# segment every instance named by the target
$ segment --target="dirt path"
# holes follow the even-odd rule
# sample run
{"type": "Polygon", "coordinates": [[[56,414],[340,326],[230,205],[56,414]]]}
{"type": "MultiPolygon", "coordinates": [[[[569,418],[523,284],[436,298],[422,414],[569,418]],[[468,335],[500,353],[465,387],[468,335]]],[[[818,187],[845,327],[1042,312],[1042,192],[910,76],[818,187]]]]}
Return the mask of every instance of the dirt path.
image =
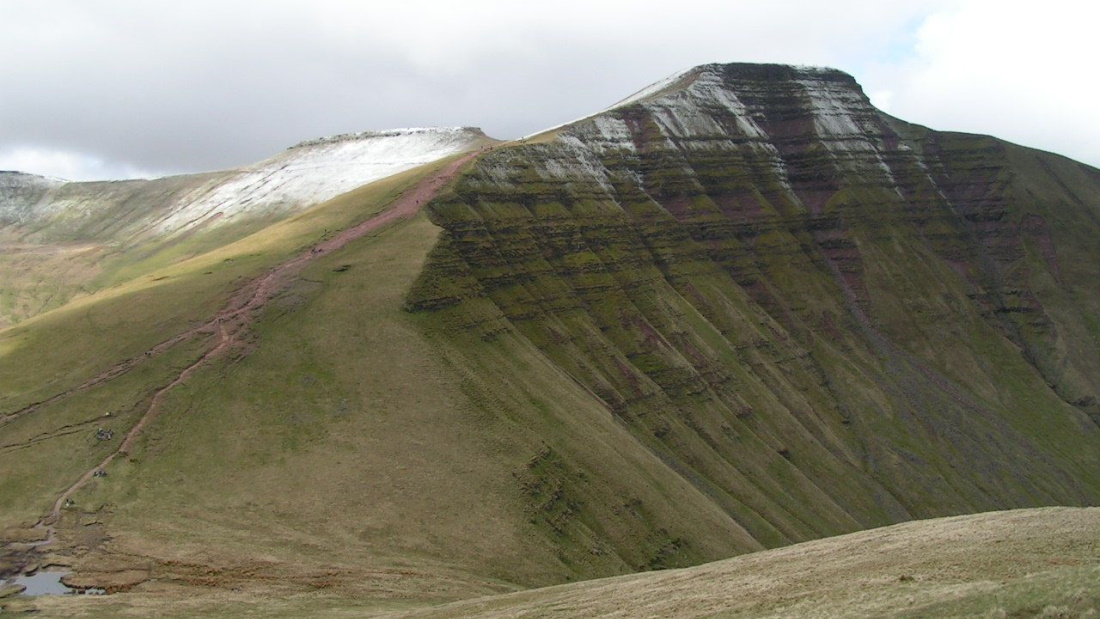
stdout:
{"type": "Polygon", "coordinates": [[[402,194],[384,211],[317,244],[276,266],[240,289],[212,319],[154,347],[136,357],[128,359],[81,384],[62,393],[0,418],[0,426],[55,402],[109,381],[127,372],[140,362],[163,353],[179,343],[203,335],[215,335],[215,344],[166,384],[154,393],[145,412],[124,437],[118,448],[97,465],[84,473],[58,496],[50,512],[37,525],[48,529],[47,544],[55,540],[55,527],[62,510],[73,495],[118,457],[128,455],[141,433],[160,412],[160,404],[169,391],[184,382],[196,372],[237,344],[267,303],[286,287],[307,264],[344,246],[389,223],[412,216],[458,174],[461,169],[482,152],[475,151],[459,158],[402,194]]]}

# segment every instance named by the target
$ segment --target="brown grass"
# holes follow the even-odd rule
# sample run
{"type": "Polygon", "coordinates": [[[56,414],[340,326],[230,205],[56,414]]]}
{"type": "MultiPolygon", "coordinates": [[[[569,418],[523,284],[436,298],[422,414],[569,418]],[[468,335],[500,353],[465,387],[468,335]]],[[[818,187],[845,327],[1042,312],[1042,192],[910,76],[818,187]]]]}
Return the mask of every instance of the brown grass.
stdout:
{"type": "MultiPolygon", "coordinates": [[[[237,589],[186,587],[165,582],[144,584],[135,592],[97,598],[50,597],[30,602],[50,616],[239,616],[246,613],[276,617],[624,617],[1096,617],[1100,606],[1100,508],[1039,508],[919,521],[760,552],[691,568],[639,574],[486,597],[426,608],[423,601],[362,591],[354,597],[337,588],[306,591],[279,580],[281,573],[273,562],[270,581],[237,589]]],[[[396,587],[427,583],[411,571],[385,576],[396,587]]]]}
{"type": "Polygon", "coordinates": [[[908,523],[765,551],[691,568],[611,578],[453,604],[400,616],[411,617],[870,617],[1033,616],[1062,607],[1069,616],[1097,616],[1100,591],[1100,508],[1046,508],[989,513],[908,523]]]}

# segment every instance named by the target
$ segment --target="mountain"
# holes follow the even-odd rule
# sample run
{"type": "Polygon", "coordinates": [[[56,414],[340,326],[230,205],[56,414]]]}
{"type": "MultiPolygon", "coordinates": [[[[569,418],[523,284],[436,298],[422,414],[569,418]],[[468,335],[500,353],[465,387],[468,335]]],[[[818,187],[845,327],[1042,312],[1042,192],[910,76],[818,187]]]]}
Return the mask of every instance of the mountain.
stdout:
{"type": "Polygon", "coordinates": [[[341,135],[304,142],[262,162],[236,170],[144,180],[97,182],[68,182],[15,172],[0,172],[0,242],[5,250],[0,261],[0,273],[4,273],[4,293],[0,303],[0,326],[62,305],[78,293],[87,293],[118,279],[113,272],[118,263],[132,272],[135,260],[148,262],[151,254],[171,252],[170,260],[179,260],[181,251],[193,255],[241,237],[283,217],[328,200],[357,187],[480,145],[490,140],[477,128],[415,128],[341,135]]]}
{"type": "Polygon", "coordinates": [[[237,170],[147,180],[73,183],[16,172],[0,172],[1,187],[0,220],[6,227],[16,227],[22,238],[78,240],[112,239],[129,241],[150,234],[168,234],[245,218],[282,214],[324,202],[352,189],[474,147],[487,137],[477,128],[414,128],[340,135],[302,142],[271,158],[237,170]]]}
{"type": "MultiPolygon", "coordinates": [[[[481,135],[434,153],[435,161],[343,193],[306,210],[283,211],[281,195],[306,195],[299,187],[332,187],[325,198],[360,183],[305,166],[270,191],[255,181],[283,163],[218,174],[220,187],[250,187],[255,201],[275,206],[226,227],[215,215],[248,203],[235,188],[202,200],[129,203],[133,219],[120,207],[68,227],[44,215],[67,184],[10,174],[4,211],[29,215],[4,230],[22,242],[115,243],[132,248],[91,264],[102,271],[86,294],[0,331],[0,521],[8,544],[9,571],[27,562],[64,563],[76,567],[71,583],[132,591],[130,600],[177,600],[201,588],[236,594],[236,600],[311,599],[317,608],[338,608],[354,598],[375,611],[659,568],[682,567],[785,545],[923,518],[1052,505],[1086,506],[1100,503],[1100,170],[985,136],[931,131],[876,111],[852,77],[831,69],[762,65],[704,65],[665,79],[609,109],[529,138],[497,145],[481,135]],[[46,538],[50,555],[18,542],[46,538]]],[[[349,162],[332,151],[337,141],[308,146],[334,161],[349,162]]],[[[181,191],[186,177],[157,191],[181,191]]]]}
{"type": "Polygon", "coordinates": [[[620,425],[766,546],[909,519],[1027,505],[1096,501],[1097,423],[1097,266],[1097,170],[984,137],[936,133],[887,117],[873,108],[852,78],[838,71],[755,65],[715,65],[696,68],[620,106],[522,145],[489,153],[460,181],[453,198],[430,206],[430,217],[446,231],[407,303],[488,342],[506,334],[530,344],[581,385],[620,425]]]}

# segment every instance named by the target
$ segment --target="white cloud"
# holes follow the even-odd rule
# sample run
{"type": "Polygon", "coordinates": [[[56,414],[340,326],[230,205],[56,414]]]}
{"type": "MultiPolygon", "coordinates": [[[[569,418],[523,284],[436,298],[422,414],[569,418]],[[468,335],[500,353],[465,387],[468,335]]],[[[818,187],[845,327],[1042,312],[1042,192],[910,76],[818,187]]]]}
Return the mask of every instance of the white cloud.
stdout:
{"type": "Polygon", "coordinates": [[[108,162],[97,156],[67,151],[43,149],[32,147],[17,147],[0,152],[0,170],[11,171],[27,171],[44,176],[73,181],[112,179],[153,178],[160,175],[125,164],[108,162]]]}
{"type": "MultiPolygon", "coordinates": [[[[0,151],[17,144],[153,170],[196,171],[250,164],[300,140],[336,133],[421,125],[478,125],[497,138],[515,137],[591,113],[674,71],[709,62],[780,62],[834,66],[855,74],[875,100],[897,116],[939,128],[986,132],[1100,163],[1100,154],[1087,155],[1088,144],[1100,144],[1092,124],[1089,30],[1097,10],[1057,0],[1027,14],[1014,3],[974,0],[874,1],[638,0],[629,3],[568,0],[517,2],[505,0],[366,2],[351,0],[193,0],[184,4],[132,0],[19,0],[0,3],[0,151]]],[[[92,163],[81,169],[109,173],[121,164],[92,163]]]]}
{"type": "Polygon", "coordinates": [[[880,66],[867,77],[869,89],[894,92],[890,102],[893,115],[939,129],[991,134],[1012,141],[1057,152],[1100,166],[1100,117],[1095,112],[1095,102],[1100,96],[1100,84],[1093,75],[1096,58],[1095,25],[1100,22],[1100,5],[1066,0],[1051,0],[1040,4],[983,0],[969,0],[953,4],[929,16],[919,28],[913,55],[897,66],[880,66]]]}
{"type": "Polygon", "coordinates": [[[880,90],[878,91],[870,92],[866,93],[873,105],[884,112],[890,113],[895,94],[892,90],[880,90]]]}

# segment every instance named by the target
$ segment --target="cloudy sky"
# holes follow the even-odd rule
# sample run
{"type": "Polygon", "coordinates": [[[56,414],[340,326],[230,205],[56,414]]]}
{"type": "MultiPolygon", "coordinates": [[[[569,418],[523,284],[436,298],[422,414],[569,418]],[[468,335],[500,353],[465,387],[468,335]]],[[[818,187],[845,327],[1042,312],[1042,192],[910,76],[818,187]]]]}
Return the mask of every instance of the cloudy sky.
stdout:
{"type": "Polygon", "coordinates": [[[635,0],[628,2],[589,0],[403,0],[396,2],[345,0],[189,0],[185,3],[138,0],[0,0],[0,167],[78,180],[127,177],[219,169],[255,162],[301,140],[338,133],[411,126],[476,125],[497,138],[513,138],[596,111],[673,72],[702,63],[742,61],[829,65],[854,74],[876,105],[898,117],[937,128],[990,134],[1100,165],[1096,27],[1100,9],[1082,0],[937,0],[884,2],[880,0],[635,0]]]}

